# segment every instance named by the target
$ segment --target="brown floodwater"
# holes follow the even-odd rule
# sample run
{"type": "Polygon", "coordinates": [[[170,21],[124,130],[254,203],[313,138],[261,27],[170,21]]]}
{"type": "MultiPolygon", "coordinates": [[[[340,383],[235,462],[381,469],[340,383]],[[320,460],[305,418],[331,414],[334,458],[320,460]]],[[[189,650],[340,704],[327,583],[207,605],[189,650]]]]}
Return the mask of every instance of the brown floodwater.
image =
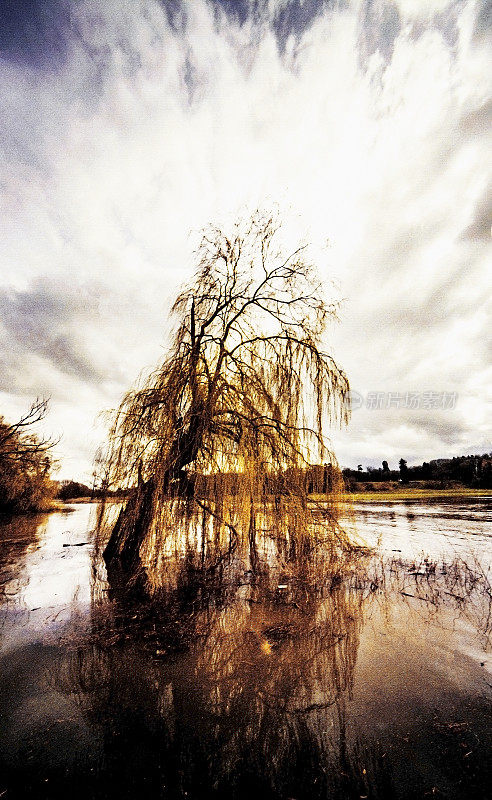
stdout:
{"type": "Polygon", "coordinates": [[[259,577],[236,563],[214,580],[202,581],[196,571],[183,565],[177,590],[162,600],[159,608],[129,606],[112,595],[94,551],[95,506],[73,506],[73,511],[0,522],[0,798],[287,798],[490,798],[492,681],[491,500],[483,497],[478,501],[358,505],[354,510],[358,536],[373,549],[370,554],[361,551],[339,571],[316,574],[272,570],[259,577]]]}

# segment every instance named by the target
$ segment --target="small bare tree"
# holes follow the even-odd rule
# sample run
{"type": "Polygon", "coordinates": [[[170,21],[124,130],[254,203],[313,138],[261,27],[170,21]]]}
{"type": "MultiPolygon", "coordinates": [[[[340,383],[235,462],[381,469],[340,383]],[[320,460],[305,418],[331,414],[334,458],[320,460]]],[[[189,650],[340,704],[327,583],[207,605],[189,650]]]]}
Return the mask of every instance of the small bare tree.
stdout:
{"type": "Polygon", "coordinates": [[[126,394],[114,418],[106,466],[107,486],[136,486],[113,528],[104,556],[110,572],[114,566],[133,577],[142,570],[142,544],[157,559],[165,531],[176,527],[177,508],[207,514],[214,525],[225,527],[234,546],[247,528],[247,540],[253,543],[259,505],[289,506],[291,534],[294,517],[299,527],[306,527],[307,499],[305,469],[312,463],[336,465],[324,434],[327,422],[347,419],[348,379],[322,347],[322,336],[328,320],[336,318],[337,307],[326,303],[314,268],[306,261],[303,245],[286,256],[277,245],[278,226],[274,217],[256,214],[246,226],[238,224],[230,237],[216,227],[205,231],[198,252],[198,269],[194,280],[181,291],[172,309],[179,322],[168,356],[142,385],[126,394]]]}
{"type": "Polygon", "coordinates": [[[48,409],[48,399],[36,399],[26,413],[15,423],[8,423],[0,416],[0,510],[15,512],[33,511],[39,509],[51,495],[53,489],[50,478],[50,473],[54,465],[51,450],[57,442],[48,438],[41,438],[32,430],[33,426],[45,417],[48,409]]]}

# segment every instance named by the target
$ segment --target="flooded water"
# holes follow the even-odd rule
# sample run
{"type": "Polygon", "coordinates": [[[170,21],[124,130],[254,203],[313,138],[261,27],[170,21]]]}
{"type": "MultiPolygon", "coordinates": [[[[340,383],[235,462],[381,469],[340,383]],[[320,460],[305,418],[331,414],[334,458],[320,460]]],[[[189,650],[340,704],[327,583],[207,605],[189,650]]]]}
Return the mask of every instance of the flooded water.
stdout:
{"type": "Polygon", "coordinates": [[[246,571],[234,585],[198,585],[191,574],[160,612],[125,607],[111,596],[92,559],[95,510],[89,505],[76,506],[72,512],[5,521],[0,524],[0,797],[11,798],[298,798],[490,798],[492,681],[491,636],[491,501],[483,498],[467,503],[362,504],[355,508],[358,535],[374,549],[372,555],[359,553],[344,572],[322,575],[313,583],[291,573],[261,582],[246,571]]]}

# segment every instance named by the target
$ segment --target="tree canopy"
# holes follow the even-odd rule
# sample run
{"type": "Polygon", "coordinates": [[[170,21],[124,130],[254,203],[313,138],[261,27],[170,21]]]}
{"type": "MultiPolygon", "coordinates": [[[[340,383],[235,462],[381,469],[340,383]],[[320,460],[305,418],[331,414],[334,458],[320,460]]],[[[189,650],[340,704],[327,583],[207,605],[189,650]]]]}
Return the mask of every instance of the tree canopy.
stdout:
{"type": "Polygon", "coordinates": [[[253,525],[251,507],[277,496],[306,505],[305,469],[314,463],[337,466],[325,434],[328,423],[347,419],[348,380],[323,346],[323,335],[328,321],[337,317],[337,306],[323,301],[323,289],[314,266],[308,262],[304,245],[285,255],[279,243],[279,227],[274,217],[257,214],[246,224],[237,224],[230,235],[214,226],[204,232],[198,251],[198,266],[194,279],[182,289],[172,309],[178,323],[171,346],[162,363],[137,387],[125,396],[114,418],[106,464],[107,487],[138,486],[116,524],[106,552],[107,562],[128,558],[132,565],[144,540],[167,527],[161,515],[171,499],[186,499],[187,507],[205,509],[237,536],[240,516],[253,525]]]}
{"type": "Polygon", "coordinates": [[[53,487],[50,476],[53,465],[53,461],[50,452],[54,444],[52,440],[39,437],[33,430],[33,426],[45,417],[49,401],[38,398],[29,409],[16,423],[9,423],[0,416],[0,511],[18,513],[39,510],[52,495],[53,487]]]}

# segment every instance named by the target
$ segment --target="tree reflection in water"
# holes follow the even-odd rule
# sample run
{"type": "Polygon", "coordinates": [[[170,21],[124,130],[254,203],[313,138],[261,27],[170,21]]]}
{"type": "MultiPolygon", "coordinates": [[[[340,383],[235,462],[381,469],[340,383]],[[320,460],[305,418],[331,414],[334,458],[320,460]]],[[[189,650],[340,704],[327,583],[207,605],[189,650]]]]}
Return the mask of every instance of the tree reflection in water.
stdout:
{"type": "Polygon", "coordinates": [[[77,686],[78,701],[96,727],[102,726],[105,739],[103,781],[121,786],[124,797],[142,787],[152,785],[157,797],[244,797],[254,793],[262,797],[390,797],[390,781],[381,759],[347,741],[345,703],[350,698],[362,619],[361,595],[343,588],[310,591],[305,583],[294,584],[273,594],[262,585],[237,587],[235,598],[204,590],[184,600],[178,589],[173,605],[164,609],[164,630],[169,630],[187,614],[186,633],[179,641],[179,654],[176,650],[177,636],[167,641],[157,622],[153,632],[147,617],[143,629],[134,621],[131,637],[110,648],[98,644],[77,650],[68,657],[61,679],[72,693],[77,686]]]}
{"type": "MultiPolygon", "coordinates": [[[[377,708],[359,718],[361,681],[368,680],[367,672],[358,675],[359,706],[352,696],[364,617],[405,612],[403,618],[417,631],[446,608],[466,619],[466,608],[479,608],[484,587],[461,569],[462,591],[469,590],[468,600],[458,600],[457,573],[448,565],[445,571],[427,562],[413,566],[393,558],[388,564],[360,551],[334,557],[332,547],[313,547],[308,557],[293,560],[288,542],[266,535],[259,541],[253,570],[248,551],[218,540],[208,547],[195,546],[196,539],[174,536],[174,551],[155,565],[153,597],[136,604],[112,587],[110,603],[105,599],[107,586],[98,579],[98,564],[94,562],[93,629],[90,640],[65,653],[52,681],[75,700],[87,720],[88,729],[101,738],[100,761],[83,794],[97,797],[236,798],[349,798],[420,797],[434,785],[430,778],[444,759],[439,779],[451,797],[464,797],[463,776],[472,758],[450,761],[441,739],[449,718],[417,716],[422,727],[410,751],[421,759],[413,773],[400,752],[408,738],[393,748],[388,723],[379,724],[377,708]],[[445,777],[457,768],[459,777],[445,777]]],[[[373,662],[371,679],[383,696],[396,676],[379,674],[379,664],[373,662]]],[[[404,660],[398,678],[402,698],[391,712],[411,714],[405,694],[404,660]]],[[[482,797],[487,778],[475,755],[474,796],[482,797]]],[[[467,743],[471,736],[462,728],[448,728],[467,743]]],[[[409,688],[408,697],[424,689],[421,684],[409,688]]],[[[433,687],[431,696],[440,697],[433,687]]]]}
{"type": "Polygon", "coordinates": [[[100,602],[101,584],[94,581],[94,629],[91,646],[79,647],[70,653],[55,680],[74,696],[89,719],[89,727],[103,731],[104,757],[98,782],[102,797],[118,788],[123,797],[143,790],[152,797],[273,797],[391,797],[390,781],[383,760],[348,736],[345,706],[351,696],[363,613],[361,593],[337,579],[330,547],[325,551],[326,565],[322,571],[323,547],[297,565],[287,559],[288,542],[275,547],[266,537],[257,553],[256,569],[236,550],[210,550],[210,562],[204,561],[202,548],[192,549],[189,540],[167,562],[166,574],[161,576],[161,589],[152,599],[138,606],[116,596],[108,611],[108,603],[100,602]]]}
{"type": "Polygon", "coordinates": [[[43,524],[4,530],[4,538],[17,565],[2,562],[8,592],[3,610],[15,636],[6,632],[0,686],[0,794],[5,788],[11,798],[78,798],[240,798],[256,794],[259,798],[419,798],[434,794],[453,800],[488,797],[490,782],[487,759],[490,695],[485,664],[491,629],[490,573],[467,554],[437,562],[425,556],[413,563],[392,553],[340,550],[313,537],[300,556],[287,538],[258,518],[254,564],[247,539],[231,549],[228,535],[201,537],[180,535],[179,525],[166,539],[170,550],[159,560],[149,560],[155,593],[137,602],[106,583],[96,544],[93,561],[92,610],[81,599],[60,625],[60,583],[85,580],[89,555],[74,547],[71,567],[66,555],[63,517],[53,517],[46,537],[43,524]],[[26,624],[33,603],[26,592],[35,585],[45,604],[26,624]]]}

